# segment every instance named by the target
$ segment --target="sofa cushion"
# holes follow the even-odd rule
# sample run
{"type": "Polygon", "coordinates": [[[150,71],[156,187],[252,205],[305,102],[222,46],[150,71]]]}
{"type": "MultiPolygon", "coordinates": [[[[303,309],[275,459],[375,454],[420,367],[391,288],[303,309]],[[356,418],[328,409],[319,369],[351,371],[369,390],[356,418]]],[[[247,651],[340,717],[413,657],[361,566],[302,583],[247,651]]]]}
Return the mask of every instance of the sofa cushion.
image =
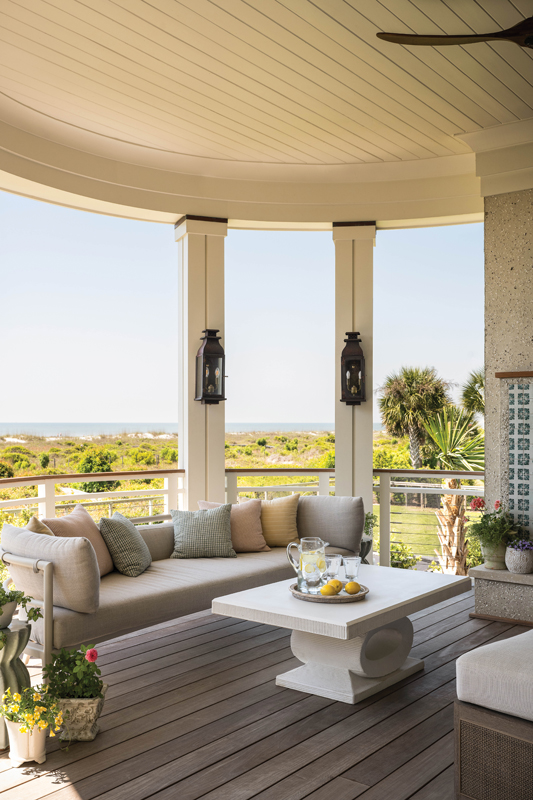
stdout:
{"type": "Polygon", "coordinates": [[[25,526],[27,530],[37,533],[54,536],[54,534],[49,527],[42,522],[34,515],[30,519],[25,526]]]}
{"type": "Polygon", "coordinates": [[[268,501],[262,501],[261,512],[261,521],[265,542],[271,547],[287,546],[290,542],[298,541],[297,518],[297,512],[300,495],[296,494],[279,498],[268,501]]]}
{"type": "Polygon", "coordinates": [[[174,548],[174,526],[172,522],[164,522],[160,524],[153,524],[140,526],[136,526],[138,530],[149,549],[152,561],[166,559],[170,558],[174,548]]]}
{"type": "Polygon", "coordinates": [[[485,645],[462,655],[456,662],[457,680],[457,695],[460,700],[503,713],[533,721],[533,673],[531,667],[533,660],[533,631],[529,631],[509,639],[485,645]]]}
{"type": "Polygon", "coordinates": [[[322,496],[307,496],[300,498],[298,506],[298,514],[297,521],[299,538],[318,537],[328,542],[334,547],[344,548],[358,555],[364,528],[364,509],[362,497],[322,496]]]}
{"type": "MultiPolygon", "coordinates": [[[[236,552],[265,552],[270,550],[263,535],[261,520],[261,499],[252,499],[241,503],[232,505],[230,518],[232,546],[236,552]]],[[[207,501],[198,501],[199,509],[219,508],[223,504],[207,501]]]]}
{"type": "MultiPolygon", "coordinates": [[[[79,537],[72,538],[51,536],[33,532],[4,523],[2,531],[2,550],[16,555],[38,560],[53,562],[54,605],[80,613],[80,619],[86,619],[88,614],[94,613],[98,609],[100,576],[94,548],[87,539],[79,537]]],[[[43,599],[44,582],[42,574],[36,573],[31,569],[9,565],[9,572],[17,588],[22,590],[28,595],[39,600],[43,599]]]]}
{"type": "Polygon", "coordinates": [[[214,509],[200,510],[194,512],[190,511],[170,510],[174,525],[174,550],[170,557],[175,559],[214,557],[235,557],[236,553],[232,547],[230,522],[231,504],[226,504],[214,509]]]}
{"type": "Polygon", "coordinates": [[[90,515],[83,506],[77,505],[70,514],[62,517],[45,519],[41,520],[53,533],[55,537],[83,537],[89,540],[95,551],[101,577],[114,570],[112,558],[98,527],[90,515]]]}
{"type": "Polygon", "coordinates": [[[149,549],[141,535],[131,521],[118,512],[115,512],[112,518],[102,518],[99,525],[100,531],[109,550],[115,567],[119,572],[129,577],[137,577],[149,567],[152,561],[149,549]]]}

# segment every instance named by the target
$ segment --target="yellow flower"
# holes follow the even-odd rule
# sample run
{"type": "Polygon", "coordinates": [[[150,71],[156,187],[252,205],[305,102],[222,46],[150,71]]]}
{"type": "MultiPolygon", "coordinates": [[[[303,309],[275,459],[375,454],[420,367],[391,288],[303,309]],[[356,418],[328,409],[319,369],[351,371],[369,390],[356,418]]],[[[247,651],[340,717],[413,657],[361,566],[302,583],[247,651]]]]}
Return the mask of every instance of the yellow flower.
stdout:
{"type": "Polygon", "coordinates": [[[16,692],[13,696],[13,698],[16,702],[20,702],[21,700],[21,695],[17,693],[16,692]]]}
{"type": "Polygon", "coordinates": [[[41,719],[38,723],[38,727],[42,730],[46,729],[48,725],[46,721],[42,720],[41,719]]]}
{"type": "Polygon", "coordinates": [[[19,704],[14,704],[11,708],[10,710],[15,713],[19,711],[19,704]]]}
{"type": "Polygon", "coordinates": [[[55,729],[55,731],[59,731],[60,730],[60,726],[56,726],[55,729]]]}
{"type": "Polygon", "coordinates": [[[27,727],[23,726],[20,726],[19,731],[22,733],[28,732],[28,731],[27,727]]]}
{"type": "Polygon", "coordinates": [[[46,685],[42,687],[41,691],[45,693],[49,692],[48,691],[48,685],[46,685]]]}
{"type": "Polygon", "coordinates": [[[50,729],[49,734],[50,737],[55,737],[55,734],[52,729],[50,729]]]}
{"type": "Polygon", "coordinates": [[[37,702],[38,701],[42,699],[40,694],[36,693],[33,696],[33,701],[37,702]]]}

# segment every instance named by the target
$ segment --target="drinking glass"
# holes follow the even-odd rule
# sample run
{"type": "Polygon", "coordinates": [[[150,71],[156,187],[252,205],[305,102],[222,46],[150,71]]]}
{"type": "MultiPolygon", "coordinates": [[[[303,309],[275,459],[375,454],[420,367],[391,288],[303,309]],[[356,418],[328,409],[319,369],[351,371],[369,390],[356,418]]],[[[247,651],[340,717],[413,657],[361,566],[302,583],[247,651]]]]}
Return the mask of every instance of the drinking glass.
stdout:
{"type": "Polygon", "coordinates": [[[361,557],[343,557],[343,561],[345,570],[346,581],[351,581],[355,580],[358,576],[359,567],[362,561],[361,557]]]}
{"type": "Polygon", "coordinates": [[[326,580],[337,578],[340,567],[343,559],[342,555],[338,554],[329,554],[325,556],[326,564],[326,580]]]}

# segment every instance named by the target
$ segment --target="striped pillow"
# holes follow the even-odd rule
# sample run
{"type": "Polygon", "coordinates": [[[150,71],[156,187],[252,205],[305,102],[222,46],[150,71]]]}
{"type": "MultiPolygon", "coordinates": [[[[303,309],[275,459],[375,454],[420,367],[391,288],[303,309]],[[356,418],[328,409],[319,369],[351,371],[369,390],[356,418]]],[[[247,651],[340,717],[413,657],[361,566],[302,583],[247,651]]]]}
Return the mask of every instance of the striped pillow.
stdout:
{"type": "Polygon", "coordinates": [[[143,573],[150,565],[152,561],[150,552],[142,536],[131,521],[116,511],[111,518],[101,518],[100,523],[100,531],[111,555],[115,568],[121,573],[130,577],[136,577],[143,573]]]}
{"type": "Polygon", "coordinates": [[[290,496],[274,499],[270,501],[262,501],[261,510],[261,522],[265,541],[269,547],[285,547],[291,542],[300,540],[297,527],[297,512],[300,495],[295,494],[290,496]]]}

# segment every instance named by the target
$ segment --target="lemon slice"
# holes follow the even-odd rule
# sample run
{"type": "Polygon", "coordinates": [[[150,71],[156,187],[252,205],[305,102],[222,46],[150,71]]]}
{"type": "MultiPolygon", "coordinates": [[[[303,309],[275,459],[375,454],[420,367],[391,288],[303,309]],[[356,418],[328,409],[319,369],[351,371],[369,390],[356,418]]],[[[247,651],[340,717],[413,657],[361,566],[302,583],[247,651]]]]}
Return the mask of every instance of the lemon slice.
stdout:
{"type": "Polygon", "coordinates": [[[304,570],[305,572],[310,573],[314,572],[315,566],[312,564],[309,563],[305,565],[304,570]]]}

